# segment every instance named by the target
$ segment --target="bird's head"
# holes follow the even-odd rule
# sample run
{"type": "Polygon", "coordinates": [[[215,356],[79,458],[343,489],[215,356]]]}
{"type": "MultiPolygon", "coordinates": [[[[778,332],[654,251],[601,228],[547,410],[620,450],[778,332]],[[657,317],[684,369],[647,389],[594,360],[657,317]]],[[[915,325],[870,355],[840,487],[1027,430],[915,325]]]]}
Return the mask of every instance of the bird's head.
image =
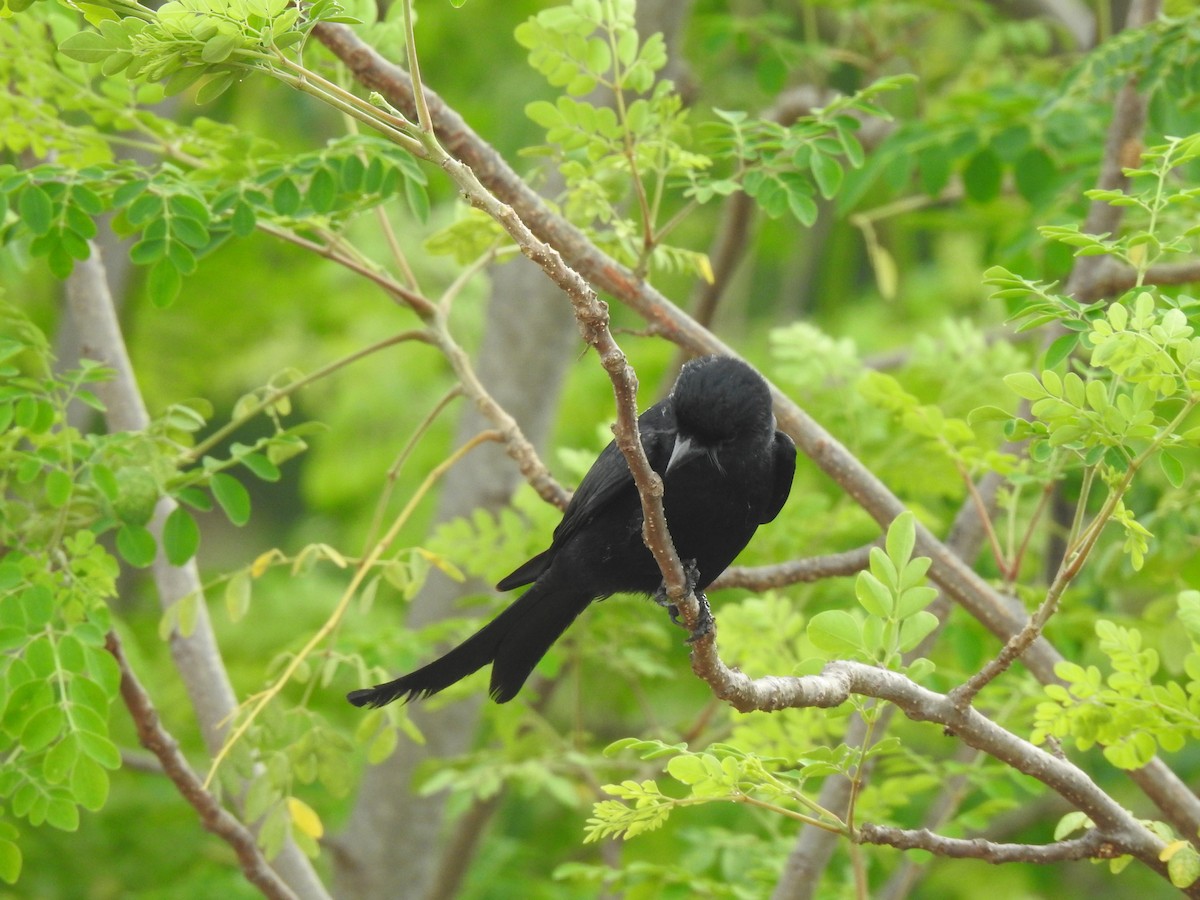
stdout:
{"type": "MultiPolygon", "coordinates": [[[[676,444],[686,443],[691,453],[715,450],[719,445],[736,440],[750,438],[770,439],[775,427],[770,393],[765,380],[746,363],[730,357],[708,356],[688,362],[683,368],[671,394],[680,440],[676,444]]],[[[672,460],[676,465],[683,460],[672,460]]]]}

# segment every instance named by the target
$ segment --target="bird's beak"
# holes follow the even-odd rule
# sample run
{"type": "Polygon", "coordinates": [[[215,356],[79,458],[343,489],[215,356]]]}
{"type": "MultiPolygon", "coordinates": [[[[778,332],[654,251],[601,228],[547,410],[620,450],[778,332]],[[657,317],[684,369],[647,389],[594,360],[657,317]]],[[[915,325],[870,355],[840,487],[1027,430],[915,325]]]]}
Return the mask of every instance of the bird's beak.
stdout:
{"type": "Polygon", "coordinates": [[[666,470],[668,474],[674,469],[705,453],[704,449],[687,437],[679,436],[676,440],[666,470]]]}

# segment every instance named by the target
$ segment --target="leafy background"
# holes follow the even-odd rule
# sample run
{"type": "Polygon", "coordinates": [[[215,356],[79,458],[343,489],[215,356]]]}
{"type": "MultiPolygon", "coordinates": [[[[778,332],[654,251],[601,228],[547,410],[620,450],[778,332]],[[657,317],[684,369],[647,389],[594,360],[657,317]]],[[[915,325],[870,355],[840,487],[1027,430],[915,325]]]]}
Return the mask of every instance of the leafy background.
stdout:
{"type": "MultiPolygon", "coordinates": [[[[1004,439],[1001,421],[979,421],[970,440],[952,425],[989,403],[1017,409],[1004,377],[1047,367],[1039,337],[1017,339],[1003,326],[1015,309],[990,293],[1017,277],[1044,284],[1067,277],[1076,248],[1037,227],[1079,225],[1100,163],[1115,90],[1137,69],[1150,96],[1146,144],[1196,132],[1196,13],[1176,3],[1174,21],[1147,32],[1110,35],[1084,54],[1059,25],[1008,19],[992,4],[846,2],[695,4],[669,59],[688,114],[666,102],[651,115],[666,141],[716,157],[709,171],[679,155],[661,169],[666,190],[659,225],[699,198],[657,257],[640,259],[623,187],[620,147],[599,132],[566,149],[578,168],[555,158],[562,86],[581,99],[591,84],[564,85],[536,55],[556,45],[529,20],[544,4],[421,4],[418,27],[423,78],[537,185],[558,167],[568,179],[563,208],[594,225],[595,240],[684,304],[705,280],[706,254],[734,178],[757,199],[749,249],[720,303],[713,326],[872,468],[939,535],[966,498],[962,470],[978,477],[1004,439]],[[793,87],[852,93],[885,78],[889,89],[844,112],[863,126],[817,120],[790,131],[757,119],[793,87]]],[[[415,323],[364,280],[222,213],[241,205],[282,228],[323,216],[368,257],[386,257],[387,239],[365,206],[383,200],[417,280],[432,295],[451,283],[481,236],[447,179],[366,137],[377,171],[359,165],[342,116],[267,79],[245,78],[198,106],[193,85],[145,113],[129,113],[127,97],[150,89],[107,80],[85,97],[91,73],[54,50],[81,27],[75,15],[40,2],[0,25],[3,94],[7,250],[0,258],[5,327],[20,374],[46,380],[50,346],[66,347],[60,283],[93,227],[64,211],[125,188],[113,227],[133,239],[131,270],[118,265],[122,326],[159,443],[106,444],[100,458],[118,485],[85,471],[95,503],[137,497],[135,469],[152,467],[169,441],[200,442],[263,393],[415,323]],[[133,129],[149,145],[177,140],[203,164],[172,183],[196,186],[205,202],[145,193],[137,171],[86,170],[127,149],[114,135],[133,129]],[[38,164],[81,173],[67,194],[24,187],[38,164]],[[258,190],[235,200],[206,190],[234,171],[258,190]]],[[[600,784],[653,777],[679,794],[645,747],[602,753],[612,741],[632,735],[669,746],[686,736],[695,752],[722,743],[764,758],[812,756],[807,792],[842,766],[840,715],[808,710],[746,717],[713,707],[670,627],[642,603],[623,597],[596,606],[539,670],[559,683],[545,704],[485,708],[469,753],[423,766],[415,791],[448,790],[451,817],[495,805],[461,887],[461,896],[594,896],[605,877],[630,896],[764,896],[795,840],[790,820],[725,803],[692,807],[616,849],[581,842],[600,784]]],[[[197,478],[210,500],[176,518],[175,553],[190,557],[193,519],[217,635],[239,698],[260,690],[323,623],[347,579],[338,558],[357,556],[373,524],[389,468],[455,377],[433,349],[414,344],[374,354],[297,391],[288,402],[218,446],[221,473],[197,478]]],[[[34,828],[9,792],[1,839],[19,845],[23,863],[10,897],[251,896],[226,846],[198,829],[195,816],[141,751],[125,715],[106,709],[116,687],[98,638],[113,620],[167,727],[198,760],[204,746],[168,653],[154,585],[146,572],[80,544],[70,554],[109,604],[87,603],[95,633],[78,637],[77,681],[107,687],[71,700],[104,718],[102,745],[69,747],[63,791],[34,828]]],[[[549,534],[555,513],[522,487],[513,513],[438,524],[429,499],[408,520],[370,603],[356,603],[330,654],[313,660],[248,738],[268,764],[245,803],[268,820],[262,842],[326,836],[317,866],[328,875],[365,767],[420,733],[402,710],[367,720],[340,699],[370,665],[397,673],[424,659],[431,643],[468,630],[462,621],[401,630],[402,609],[422,581],[444,570],[492,581],[549,534]]],[[[1113,528],[1068,593],[1050,636],[1080,667],[1064,676],[1075,686],[1147,644],[1163,665],[1126,664],[1137,680],[1187,679],[1193,637],[1177,627],[1177,592],[1200,585],[1193,446],[1180,448],[1173,464],[1147,468],[1128,501],[1154,536],[1136,569],[1113,528]]],[[[933,730],[897,724],[858,803],[861,817],[917,825],[947,774],[964,775],[954,833],[994,827],[1010,840],[1050,840],[1064,809],[992,761],[955,757],[933,730]]],[[[823,612],[856,608],[849,578],[756,594],[733,590],[716,599],[723,657],[755,674],[812,671],[822,652],[808,625],[823,612]]],[[[850,549],[877,537],[876,525],[832,483],[802,463],[790,503],[741,560],[761,563],[850,549]]],[[[979,863],[941,861],[927,871],[919,896],[1083,894],[1140,897],[1164,884],[1135,866],[1115,877],[1096,864],[1000,867],[977,879],[979,863]]],[[[608,436],[612,391],[596,362],[573,348],[545,458],[563,483],[572,485],[608,436]]],[[[63,537],[59,478],[18,477],[30,444],[5,443],[10,532],[63,537]]],[[[85,377],[62,373],[40,404],[13,405],[13,419],[53,459],[86,458],[96,446],[49,428],[85,377]]],[[[1019,669],[988,692],[988,712],[1022,735],[1053,726],[1041,689],[1019,669]]],[[[955,619],[940,638],[930,687],[949,689],[995,654],[993,639],[955,619]]],[[[616,302],[612,321],[650,400],[669,376],[674,352],[616,302]]],[[[454,446],[454,416],[440,416],[419,439],[398,476],[392,514],[454,446]]],[[[453,306],[452,333],[472,352],[484,338],[487,278],[473,280],[453,306]]],[[[100,544],[136,563],[145,505],[113,514],[100,544]]],[[[1183,777],[1194,776],[1193,722],[1185,715],[1159,743],[1183,777]]],[[[62,613],[28,591],[1,625],[31,634],[62,613]]],[[[1138,798],[1086,739],[1071,748],[1116,796],[1136,807],[1138,798]]],[[[394,59],[404,54],[397,5],[362,35],[394,59]]],[[[1043,525],[1011,580],[1036,586],[1050,545],[1043,525]]],[[[1188,242],[1188,196],[1148,232],[1188,242]]],[[[851,896],[850,856],[840,849],[820,895],[851,896]]],[[[702,758],[677,755],[665,771],[689,788],[704,782],[702,758]]],[[[35,733],[20,732],[24,753],[52,752],[61,720],[35,733]]],[[[899,865],[896,852],[869,852],[870,877],[881,882],[899,865]]],[[[1185,195],[1196,165],[1186,158],[1171,173],[1185,195]]],[[[500,600],[477,593],[463,612],[482,615],[500,600]]],[[[1037,485],[1010,501],[1023,522],[1037,485]]],[[[374,23],[373,6],[347,3],[346,13],[374,23]]],[[[449,702],[481,692],[477,679],[451,693],[449,702]]],[[[1065,478],[1068,499],[1082,488],[1075,472],[1065,478]]],[[[227,771],[245,774],[250,761],[233,757],[227,771]]],[[[985,554],[981,569],[1006,578],[985,554]]]]}

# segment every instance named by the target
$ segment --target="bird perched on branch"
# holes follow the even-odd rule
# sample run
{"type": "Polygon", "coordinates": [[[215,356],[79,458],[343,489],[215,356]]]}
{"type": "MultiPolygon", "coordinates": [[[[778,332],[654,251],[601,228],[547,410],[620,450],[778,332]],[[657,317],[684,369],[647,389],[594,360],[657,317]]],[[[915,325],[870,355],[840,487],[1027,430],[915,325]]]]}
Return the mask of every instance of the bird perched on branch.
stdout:
{"type": "MultiPolygon", "coordinates": [[[[728,567],[761,525],[774,519],[787,499],[794,476],[796,450],[790,438],[776,429],[767,383],[750,366],[736,358],[709,356],[685,364],[669,396],[646,410],[638,419],[641,441],[651,467],[664,480],[663,502],[669,533],[699,593],[728,567]]],[[[625,459],[613,441],[602,451],[581,482],[555,531],[549,548],[517,568],[496,586],[502,592],[531,583],[531,588],[473,636],[432,663],[392,681],[347,694],[353,705],[377,707],[394,701],[428,697],[491,663],[490,695],[499,704],[513,699],[548,649],[591,602],[621,591],[663,596],[661,571],[642,537],[643,515],[639,495],[625,459]]]]}

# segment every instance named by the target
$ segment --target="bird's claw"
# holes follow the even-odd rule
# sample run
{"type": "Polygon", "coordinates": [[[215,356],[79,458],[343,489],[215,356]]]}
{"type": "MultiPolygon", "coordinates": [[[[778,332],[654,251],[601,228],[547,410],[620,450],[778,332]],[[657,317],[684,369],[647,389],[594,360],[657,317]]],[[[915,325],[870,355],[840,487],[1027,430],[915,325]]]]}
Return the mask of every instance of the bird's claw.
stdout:
{"type": "Polygon", "coordinates": [[[691,632],[686,642],[690,644],[696,642],[710,634],[714,631],[715,620],[711,613],[711,609],[706,597],[703,593],[695,593],[699,606],[699,615],[696,626],[691,632]]]}
{"type": "MultiPolygon", "coordinates": [[[[667,609],[672,622],[677,625],[683,625],[678,617],[679,611],[669,598],[667,585],[664,579],[654,594],[652,599],[659,605],[667,609]]],[[[693,593],[699,578],[699,571],[694,558],[682,561],[687,586],[685,593],[693,593]]]]}

